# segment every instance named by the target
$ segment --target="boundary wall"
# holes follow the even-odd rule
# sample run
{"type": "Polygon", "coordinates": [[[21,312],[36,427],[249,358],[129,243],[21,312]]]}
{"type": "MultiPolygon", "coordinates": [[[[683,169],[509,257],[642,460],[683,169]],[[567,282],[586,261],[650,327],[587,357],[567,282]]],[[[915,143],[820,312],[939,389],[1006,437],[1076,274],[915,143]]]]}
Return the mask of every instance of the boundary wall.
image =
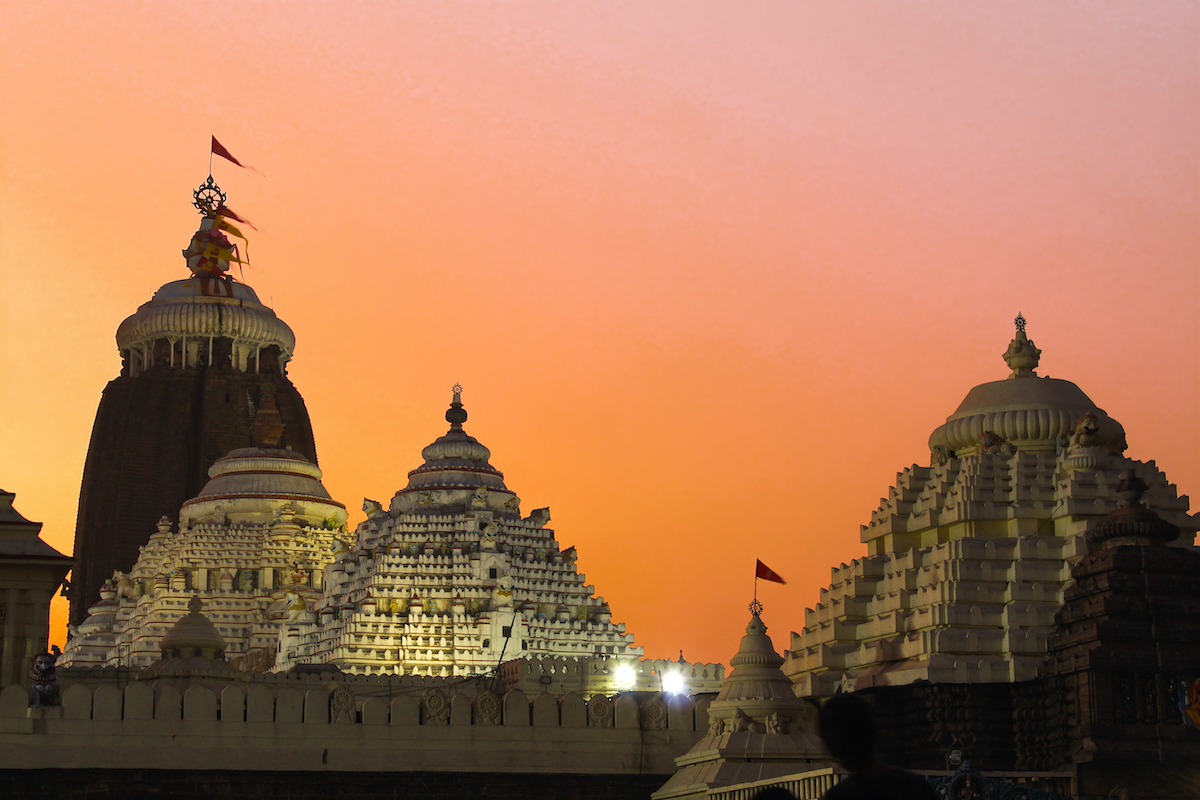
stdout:
{"type": "Polygon", "coordinates": [[[551,773],[585,775],[661,775],[663,780],[675,771],[674,760],[707,733],[709,697],[633,693],[584,699],[578,694],[528,696],[515,688],[501,695],[486,689],[473,695],[434,688],[395,689],[391,695],[361,697],[350,685],[361,681],[307,675],[280,688],[263,683],[229,684],[216,690],[197,683],[183,691],[168,682],[133,681],[126,686],[72,684],[63,689],[61,707],[29,708],[26,688],[13,684],[0,691],[0,765],[27,770],[193,770],[355,772],[551,773]]]}

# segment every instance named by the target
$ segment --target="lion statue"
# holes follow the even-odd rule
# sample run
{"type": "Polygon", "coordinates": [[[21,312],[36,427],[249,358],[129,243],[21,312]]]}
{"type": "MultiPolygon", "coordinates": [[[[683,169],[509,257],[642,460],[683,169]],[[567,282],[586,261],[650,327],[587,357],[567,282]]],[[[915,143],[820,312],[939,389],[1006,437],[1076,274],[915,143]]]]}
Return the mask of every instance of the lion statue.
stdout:
{"type": "Polygon", "coordinates": [[[57,679],[56,670],[56,659],[62,653],[56,644],[50,652],[44,652],[34,656],[31,663],[29,705],[31,707],[57,706],[61,704],[61,689],[57,679]]]}

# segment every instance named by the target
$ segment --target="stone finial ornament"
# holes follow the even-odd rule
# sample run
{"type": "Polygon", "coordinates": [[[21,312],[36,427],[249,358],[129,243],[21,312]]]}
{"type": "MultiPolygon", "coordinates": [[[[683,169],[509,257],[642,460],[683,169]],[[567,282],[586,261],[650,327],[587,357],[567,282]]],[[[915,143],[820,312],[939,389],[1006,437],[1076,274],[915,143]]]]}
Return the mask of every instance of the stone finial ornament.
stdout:
{"type": "Polygon", "coordinates": [[[1012,372],[1008,379],[1026,377],[1036,377],[1035,370],[1039,363],[1041,352],[1026,335],[1026,320],[1020,313],[1015,320],[1016,334],[1003,356],[1012,372]]]}
{"type": "Polygon", "coordinates": [[[451,406],[447,411],[445,417],[446,421],[451,423],[452,429],[461,429],[462,425],[467,421],[468,417],[467,413],[461,401],[461,395],[463,390],[461,385],[456,383],[452,388],[453,395],[451,406]]]}
{"type": "Polygon", "coordinates": [[[1121,472],[1118,492],[1122,498],[1121,506],[1087,530],[1086,537],[1089,542],[1109,547],[1124,545],[1165,545],[1179,537],[1180,531],[1178,527],[1162,519],[1152,510],[1141,503],[1141,498],[1148,486],[1131,468],[1121,472]]]}
{"type": "Polygon", "coordinates": [[[254,445],[260,447],[278,448],[284,429],[284,424],[277,408],[274,396],[264,391],[259,403],[251,429],[254,445]]]}

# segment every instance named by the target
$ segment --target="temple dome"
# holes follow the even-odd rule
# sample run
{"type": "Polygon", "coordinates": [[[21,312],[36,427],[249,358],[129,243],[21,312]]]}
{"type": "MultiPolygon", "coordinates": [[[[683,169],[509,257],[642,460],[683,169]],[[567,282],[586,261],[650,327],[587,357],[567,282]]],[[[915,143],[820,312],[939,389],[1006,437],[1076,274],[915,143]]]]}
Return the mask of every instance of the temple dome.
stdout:
{"type": "Polygon", "coordinates": [[[421,450],[424,464],[408,473],[408,485],[393,498],[391,511],[424,513],[451,507],[489,509],[508,515],[517,514],[517,499],[505,485],[503,473],[490,464],[491,451],[464,431],[463,425],[469,417],[461,402],[461,387],[455,385],[451,406],[444,416],[451,426],[448,432],[421,450]]]}
{"type": "Polygon", "coordinates": [[[197,496],[185,502],[181,510],[181,520],[206,521],[222,515],[234,522],[268,522],[280,509],[289,508],[297,520],[319,525],[331,522],[335,528],[347,520],[346,508],[331,497],[321,482],[322,471],[297,452],[277,447],[283,429],[273,397],[267,396],[262,399],[252,430],[257,441],[256,446],[236,449],[214,462],[208,471],[210,478],[197,496]]]}
{"type": "Polygon", "coordinates": [[[201,612],[202,602],[198,596],[193,595],[188,604],[189,613],[178,620],[160,641],[161,658],[141,671],[137,676],[138,680],[181,679],[189,683],[198,679],[229,678],[237,672],[234,666],[228,663],[225,658],[227,642],[210,619],[201,612]]]}
{"type": "Polygon", "coordinates": [[[503,481],[503,473],[489,464],[491,453],[488,448],[466,433],[462,426],[467,419],[467,413],[461,404],[461,387],[456,387],[451,405],[446,414],[446,420],[452,424],[450,430],[422,450],[423,464],[408,473],[409,483],[404,491],[435,488],[473,488],[482,487],[507,491],[503,481]]]}
{"type": "Polygon", "coordinates": [[[193,596],[188,604],[189,612],[173,625],[160,642],[160,646],[164,658],[187,658],[195,656],[202,656],[209,659],[219,659],[224,657],[227,643],[211,621],[201,611],[202,604],[199,597],[193,596]]]}
{"type": "Polygon", "coordinates": [[[251,287],[228,279],[193,276],[165,284],[150,299],[119,325],[116,336],[118,347],[123,350],[135,349],[162,338],[183,337],[202,339],[214,338],[229,338],[242,344],[257,347],[278,346],[283,360],[288,360],[295,347],[295,336],[290,327],[276,316],[275,312],[263,305],[251,287]]]}
{"type": "Polygon", "coordinates": [[[1035,371],[1041,352],[1025,334],[1023,318],[1018,317],[1018,332],[1003,357],[1013,372],[1005,379],[982,384],[973,388],[952,415],[930,435],[929,444],[931,451],[960,456],[971,454],[980,447],[1007,442],[1017,449],[1031,451],[1054,451],[1065,444],[1085,415],[1093,414],[1095,429],[1088,443],[1120,452],[1126,448],[1124,428],[1104,412],[1076,385],[1068,381],[1037,376],[1035,371]],[[1000,441],[983,441],[986,434],[994,434],[1000,441]]]}

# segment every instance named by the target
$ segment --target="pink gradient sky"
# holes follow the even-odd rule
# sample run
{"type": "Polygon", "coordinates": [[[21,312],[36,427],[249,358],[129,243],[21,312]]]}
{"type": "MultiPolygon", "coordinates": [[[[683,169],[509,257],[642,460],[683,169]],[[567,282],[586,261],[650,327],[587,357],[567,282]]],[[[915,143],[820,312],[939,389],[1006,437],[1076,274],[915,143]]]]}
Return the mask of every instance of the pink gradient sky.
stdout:
{"type": "Polygon", "coordinates": [[[1020,310],[1043,353],[1041,373],[1074,381],[1127,428],[1133,458],[1155,458],[1184,494],[1200,487],[1200,314],[1200,5],[1194,2],[554,2],[421,4],[305,2],[5,2],[0,8],[0,415],[0,483],[57,548],[70,552],[83,457],[100,392],[120,368],[113,338],[118,323],[165,282],[186,276],[180,252],[197,224],[189,191],[206,176],[210,133],[266,177],[218,163],[214,173],[236,209],[259,226],[246,279],[297,333],[291,377],[308,402],[327,488],[353,510],[365,495],[386,502],[438,434],[452,383],[463,382],[471,432],[487,445],[526,509],[551,505],[557,535],[650,655],[725,662],[737,648],[757,556],[790,580],[764,589],[765,619],[781,649],[836,564],[864,553],[857,531],[902,468],[927,459],[926,439],[975,384],[1006,375],[1001,356],[1020,310]]]}

